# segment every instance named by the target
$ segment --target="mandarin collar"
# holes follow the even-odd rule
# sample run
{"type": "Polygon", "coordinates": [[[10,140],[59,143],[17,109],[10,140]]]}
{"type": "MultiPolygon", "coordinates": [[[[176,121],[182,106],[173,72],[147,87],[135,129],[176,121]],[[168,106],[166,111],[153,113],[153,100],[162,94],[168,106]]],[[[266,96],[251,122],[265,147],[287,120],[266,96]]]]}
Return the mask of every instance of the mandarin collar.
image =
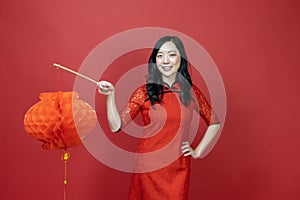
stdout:
{"type": "Polygon", "coordinates": [[[171,86],[167,83],[164,82],[163,84],[164,88],[165,91],[169,91],[167,90],[172,91],[180,91],[180,85],[178,81],[175,81],[171,86]]]}

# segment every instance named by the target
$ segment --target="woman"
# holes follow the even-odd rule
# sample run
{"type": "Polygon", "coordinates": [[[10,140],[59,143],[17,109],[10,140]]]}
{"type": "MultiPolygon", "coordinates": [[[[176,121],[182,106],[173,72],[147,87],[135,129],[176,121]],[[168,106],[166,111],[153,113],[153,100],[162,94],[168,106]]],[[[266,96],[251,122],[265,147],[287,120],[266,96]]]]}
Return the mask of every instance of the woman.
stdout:
{"type": "Polygon", "coordinates": [[[136,167],[138,172],[142,171],[144,173],[133,173],[129,199],[134,200],[162,199],[181,200],[188,199],[188,194],[190,170],[190,157],[195,158],[202,158],[207,155],[210,146],[216,137],[220,124],[211,107],[206,99],[200,91],[192,82],[188,69],[188,64],[185,50],[183,45],[179,38],[174,36],[165,36],[158,40],[153,50],[148,63],[148,78],[145,85],[138,88],[132,95],[126,107],[119,113],[116,107],[114,86],[110,83],[105,81],[99,81],[99,93],[106,95],[107,115],[110,127],[113,132],[116,132],[127,125],[134,117],[141,113],[145,127],[143,137],[140,138],[137,149],[137,154],[142,155],[151,153],[158,154],[150,159],[142,157],[136,161],[136,167]],[[193,110],[196,110],[208,125],[205,135],[195,149],[192,149],[187,141],[193,110]],[[177,155],[179,151],[181,155],[177,155]]]}

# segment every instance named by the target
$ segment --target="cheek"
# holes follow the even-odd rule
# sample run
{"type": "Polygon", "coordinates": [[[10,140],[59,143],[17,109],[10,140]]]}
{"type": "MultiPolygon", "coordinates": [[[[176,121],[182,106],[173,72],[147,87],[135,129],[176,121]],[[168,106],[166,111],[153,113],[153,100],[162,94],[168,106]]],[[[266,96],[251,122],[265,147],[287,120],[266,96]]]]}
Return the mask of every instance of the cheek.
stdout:
{"type": "Polygon", "coordinates": [[[174,67],[177,72],[180,67],[181,62],[181,58],[179,58],[181,57],[177,58],[174,64],[174,67]]]}
{"type": "Polygon", "coordinates": [[[156,58],[156,64],[159,65],[161,64],[162,60],[158,58],[156,58]]]}
{"type": "Polygon", "coordinates": [[[181,61],[181,58],[179,57],[177,57],[173,59],[172,62],[176,65],[180,65],[181,61]]]}

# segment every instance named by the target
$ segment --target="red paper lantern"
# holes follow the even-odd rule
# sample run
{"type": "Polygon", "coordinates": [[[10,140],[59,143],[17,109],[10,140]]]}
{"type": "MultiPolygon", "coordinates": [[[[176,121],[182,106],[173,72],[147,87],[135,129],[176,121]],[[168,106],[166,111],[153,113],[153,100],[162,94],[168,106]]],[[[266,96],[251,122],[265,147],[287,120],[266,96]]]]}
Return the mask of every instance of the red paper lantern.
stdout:
{"type": "Polygon", "coordinates": [[[55,149],[64,149],[82,144],[81,139],[95,127],[97,119],[96,114],[93,108],[83,101],[79,99],[78,93],[74,92],[64,92],[61,91],[57,92],[42,93],[39,95],[40,101],[35,104],[26,112],[24,120],[24,127],[27,132],[38,140],[43,142],[42,148],[50,150],[55,149]]]}

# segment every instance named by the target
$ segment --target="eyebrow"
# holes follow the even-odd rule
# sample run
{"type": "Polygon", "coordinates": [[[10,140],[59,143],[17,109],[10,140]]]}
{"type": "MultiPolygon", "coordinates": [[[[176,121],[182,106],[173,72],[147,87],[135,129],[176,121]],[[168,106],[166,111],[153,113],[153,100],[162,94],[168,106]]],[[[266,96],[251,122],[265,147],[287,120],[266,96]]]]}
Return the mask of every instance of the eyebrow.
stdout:
{"type": "MultiPolygon", "coordinates": [[[[175,50],[170,50],[166,53],[174,52],[177,53],[177,51],[175,50]]],[[[158,51],[158,53],[164,53],[162,51],[158,51]]]]}

